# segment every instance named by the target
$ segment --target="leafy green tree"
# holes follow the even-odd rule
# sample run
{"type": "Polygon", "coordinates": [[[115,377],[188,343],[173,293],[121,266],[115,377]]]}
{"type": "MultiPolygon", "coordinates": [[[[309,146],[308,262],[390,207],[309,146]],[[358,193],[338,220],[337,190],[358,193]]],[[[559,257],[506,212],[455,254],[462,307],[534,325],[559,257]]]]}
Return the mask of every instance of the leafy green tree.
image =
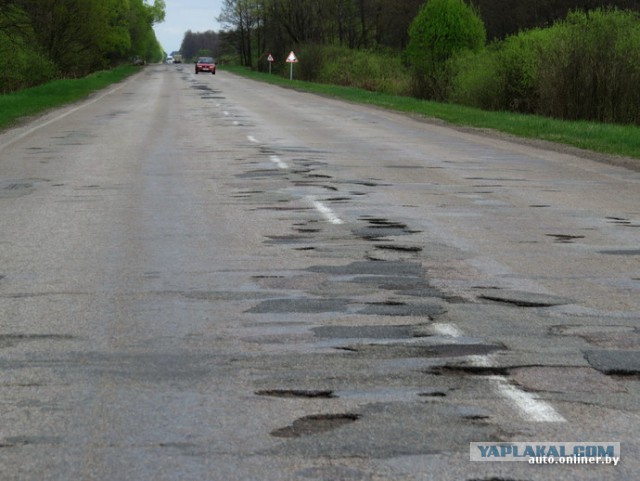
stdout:
{"type": "Polygon", "coordinates": [[[161,47],[158,42],[153,29],[153,25],[164,20],[165,12],[165,7],[164,0],[155,0],[153,4],[149,4],[142,0],[129,0],[130,4],[128,19],[128,27],[131,40],[131,45],[129,53],[130,57],[139,56],[143,58],[147,61],[157,61],[161,60],[164,54],[161,47]]]}
{"type": "Polygon", "coordinates": [[[416,96],[445,101],[451,80],[451,73],[449,67],[449,61],[457,54],[465,50],[477,51],[484,47],[486,40],[486,34],[484,25],[477,11],[462,0],[430,0],[426,5],[422,7],[418,15],[411,24],[409,32],[410,38],[407,50],[407,57],[414,70],[415,90],[416,96]]]}

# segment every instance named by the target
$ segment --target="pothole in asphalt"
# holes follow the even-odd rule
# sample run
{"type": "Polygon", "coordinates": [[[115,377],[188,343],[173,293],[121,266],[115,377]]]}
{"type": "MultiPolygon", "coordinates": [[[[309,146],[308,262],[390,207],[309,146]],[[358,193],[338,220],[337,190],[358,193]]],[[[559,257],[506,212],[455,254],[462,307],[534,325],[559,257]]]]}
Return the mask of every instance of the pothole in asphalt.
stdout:
{"type": "Polygon", "coordinates": [[[374,246],[378,249],[385,250],[390,250],[404,252],[411,252],[416,253],[421,252],[424,248],[417,246],[413,246],[393,244],[381,244],[374,246]]]}
{"type": "Polygon", "coordinates": [[[554,237],[555,239],[555,243],[559,243],[566,244],[573,243],[576,241],[574,240],[583,239],[586,237],[583,235],[578,235],[556,234],[546,234],[547,237],[554,237]]]}
{"type": "Polygon", "coordinates": [[[550,335],[569,336],[574,336],[582,338],[590,344],[603,348],[616,349],[640,349],[640,333],[635,327],[619,325],[601,325],[597,326],[583,325],[560,325],[552,326],[549,330],[550,335]]]}
{"type": "Polygon", "coordinates": [[[516,291],[511,291],[501,290],[497,291],[492,289],[490,292],[481,293],[478,298],[495,302],[513,305],[519,307],[549,307],[570,304],[574,302],[569,299],[544,294],[516,291]]]}
{"type": "Polygon", "coordinates": [[[299,390],[271,389],[269,390],[264,390],[256,391],[255,394],[261,396],[265,396],[283,398],[292,398],[315,399],[330,399],[338,397],[330,390],[299,390]]]}
{"type": "Polygon", "coordinates": [[[608,255],[625,256],[639,256],[640,254],[640,249],[621,249],[619,250],[608,250],[598,251],[602,254],[608,255]]]}
{"type": "Polygon", "coordinates": [[[416,230],[410,230],[405,224],[390,222],[384,223],[372,223],[368,226],[355,229],[352,230],[353,234],[356,236],[366,240],[376,241],[381,240],[387,237],[404,236],[421,232],[416,230]]]}
{"type": "Polygon", "coordinates": [[[409,276],[415,278],[424,278],[424,271],[421,264],[414,262],[392,261],[357,261],[346,265],[338,266],[313,266],[305,270],[315,272],[338,276],[347,276],[351,275],[358,276],[387,276],[402,277],[409,276]]]}
{"type": "Polygon", "coordinates": [[[435,397],[433,398],[446,397],[447,393],[443,391],[439,390],[434,390],[430,391],[425,391],[418,393],[418,397],[428,398],[435,397]]]}
{"type": "Polygon", "coordinates": [[[591,367],[551,366],[514,367],[510,372],[510,378],[518,385],[528,392],[556,392],[560,393],[575,392],[586,392],[590,393],[603,392],[613,393],[618,392],[626,392],[624,384],[618,380],[606,375],[591,367]]]}
{"type": "Polygon", "coordinates": [[[311,329],[317,337],[325,338],[346,339],[392,339],[413,338],[417,328],[421,326],[415,325],[399,325],[395,326],[383,325],[367,325],[363,326],[322,326],[311,329]]]}
{"type": "Polygon", "coordinates": [[[631,223],[630,219],[622,217],[609,216],[604,218],[611,223],[626,225],[631,223]]]}
{"type": "Polygon", "coordinates": [[[306,242],[310,240],[310,237],[306,236],[292,235],[287,235],[283,236],[267,236],[268,240],[267,243],[272,244],[293,244],[302,242],[306,242]]]}
{"type": "Polygon", "coordinates": [[[215,91],[209,87],[209,86],[202,84],[197,84],[192,86],[193,89],[205,91],[215,91]]]}
{"type": "Polygon", "coordinates": [[[0,348],[14,347],[20,343],[38,341],[63,341],[76,339],[76,337],[71,335],[49,334],[5,334],[0,336],[0,348]]]}
{"type": "Polygon", "coordinates": [[[0,181],[0,198],[18,197],[30,194],[34,191],[34,183],[30,181],[20,180],[15,180],[13,181],[0,181]]]}
{"type": "Polygon", "coordinates": [[[367,187],[389,186],[391,186],[391,184],[381,184],[375,181],[370,180],[372,181],[367,180],[365,181],[356,180],[352,181],[346,181],[342,183],[348,184],[352,184],[359,185],[367,187]]]}
{"type": "Polygon", "coordinates": [[[386,344],[358,344],[344,347],[339,349],[365,354],[371,354],[378,358],[433,358],[475,356],[486,355],[506,348],[502,345],[486,344],[453,344],[431,345],[399,344],[386,344]]]}
{"type": "Polygon", "coordinates": [[[418,165],[386,165],[385,168],[394,169],[410,169],[408,170],[415,169],[424,169],[425,167],[418,165]]]}
{"type": "Polygon", "coordinates": [[[331,175],[321,174],[308,173],[306,176],[310,178],[330,179],[334,178],[331,175]]]}
{"type": "Polygon", "coordinates": [[[264,301],[245,312],[252,313],[317,313],[340,312],[345,312],[348,308],[351,301],[348,299],[334,298],[336,299],[312,299],[305,298],[301,299],[272,299],[264,301]]]}
{"type": "Polygon", "coordinates": [[[41,445],[57,445],[62,443],[62,438],[53,436],[17,436],[13,437],[8,437],[1,441],[0,442],[0,448],[6,448],[26,446],[41,445]]]}
{"type": "Polygon", "coordinates": [[[274,169],[260,169],[251,171],[241,174],[236,174],[235,177],[242,179],[256,179],[274,177],[281,177],[285,175],[279,168],[278,170],[274,169]]]}
{"type": "Polygon", "coordinates": [[[512,478],[494,477],[493,477],[489,478],[475,478],[467,480],[469,481],[523,481],[512,478]]]}
{"type": "Polygon", "coordinates": [[[436,375],[467,375],[490,376],[509,376],[509,369],[504,367],[478,366],[439,366],[426,371],[427,374],[436,375]]]}
{"type": "Polygon", "coordinates": [[[297,187],[301,187],[306,188],[315,187],[319,188],[333,192],[337,192],[338,190],[337,188],[331,185],[321,184],[315,181],[295,181],[294,180],[293,185],[297,187]]]}
{"type": "Polygon", "coordinates": [[[445,313],[446,311],[442,306],[434,304],[428,304],[418,303],[414,304],[408,303],[395,303],[384,302],[369,304],[362,309],[358,310],[359,314],[369,315],[390,316],[411,316],[424,317],[432,319],[445,313]]]}
{"type": "Polygon", "coordinates": [[[327,414],[311,415],[303,417],[294,421],[292,425],[271,432],[270,434],[275,437],[288,438],[293,438],[311,435],[330,431],[357,421],[361,416],[358,414],[347,413],[343,414],[327,414]]]}

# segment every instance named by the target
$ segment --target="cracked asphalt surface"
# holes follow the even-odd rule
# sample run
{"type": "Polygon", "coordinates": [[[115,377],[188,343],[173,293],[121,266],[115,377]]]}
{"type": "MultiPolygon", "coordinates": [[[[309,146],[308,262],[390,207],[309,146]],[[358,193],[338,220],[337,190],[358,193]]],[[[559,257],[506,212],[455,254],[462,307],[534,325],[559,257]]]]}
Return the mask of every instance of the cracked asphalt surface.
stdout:
{"type": "Polygon", "coordinates": [[[221,72],[214,77],[195,76],[188,66],[153,66],[107,92],[0,134],[0,470],[3,480],[465,480],[635,480],[640,469],[640,325],[640,173],[578,156],[425,122],[398,114],[256,83],[221,72]],[[470,442],[536,442],[621,442],[622,460],[618,466],[532,466],[527,463],[469,462],[470,442]]]}

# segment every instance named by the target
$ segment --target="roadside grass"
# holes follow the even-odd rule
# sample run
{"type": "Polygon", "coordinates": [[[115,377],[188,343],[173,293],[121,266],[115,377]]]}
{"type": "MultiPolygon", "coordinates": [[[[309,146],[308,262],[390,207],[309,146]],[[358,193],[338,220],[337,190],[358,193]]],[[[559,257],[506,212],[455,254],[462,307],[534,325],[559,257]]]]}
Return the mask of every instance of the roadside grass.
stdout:
{"type": "Polygon", "coordinates": [[[0,96],[0,129],[14,124],[19,118],[38,114],[50,109],[82,99],[94,92],[118,82],[139,71],[139,67],[129,66],[123,66],[107,71],[100,71],[83,78],[56,80],[39,86],[0,96]]]}
{"type": "Polygon", "coordinates": [[[600,153],[640,159],[640,126],[632,125],[606,124],[584,121],[566,121],[539,116],[504,112],[487,111],[459,105],[432,102],[409,97],[373,92],[362,89],[299,81],[288,79],[275,74],[269,74],[252,71],[243,67],[224,65],[224,70],[253,79],[285,87],[319,94],[354,102],[372,105],[403,112],[439,119],[453,125],[493,130],[524,138],[539,139],[568,145],[600,153]]]}

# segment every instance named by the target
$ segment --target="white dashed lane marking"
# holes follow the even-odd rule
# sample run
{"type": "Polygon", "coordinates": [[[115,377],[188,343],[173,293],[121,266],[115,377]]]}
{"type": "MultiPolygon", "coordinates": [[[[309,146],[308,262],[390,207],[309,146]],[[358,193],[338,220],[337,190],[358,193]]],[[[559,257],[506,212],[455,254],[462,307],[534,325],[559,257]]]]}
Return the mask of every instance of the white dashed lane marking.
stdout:
{"type": "Polygon", "coordinates": [[[270,155],[270,160],[280,168],[283,169],[287,169],[288,167],[288,165],[284,162],[277,156],[276,155],[272,155],[271,157],[270,155]]]}
{"type": "Polygon", "coordinates": [[[337,216],[334,211],[321,202],[317,200],[312,196],[308,196],[307,199],[322,216],[329,222],[336,225],[342,224],[345,222],[337,216]]]}

